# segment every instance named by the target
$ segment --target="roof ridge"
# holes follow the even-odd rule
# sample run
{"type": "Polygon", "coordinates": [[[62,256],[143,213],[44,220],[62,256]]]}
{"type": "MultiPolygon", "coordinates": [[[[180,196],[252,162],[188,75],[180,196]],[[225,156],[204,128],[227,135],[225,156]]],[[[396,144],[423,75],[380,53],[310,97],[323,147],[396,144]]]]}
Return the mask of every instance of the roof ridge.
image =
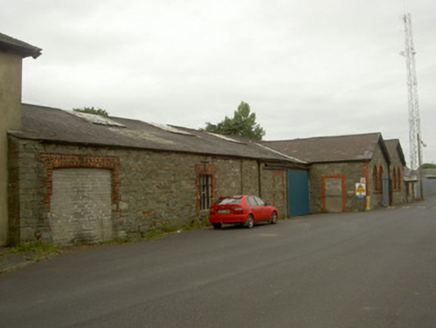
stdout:
{"type": "Polygon", "coordinates": [[[285,142],[301,140],[308,140],[319,139],[338,138],[350,137],[367,136],[372,135],[376,136],[377,135],[381,135],[381,132],[369,132],[371,133],[351,134],[340,135],[330,136],[317,136],[305,138],[284,139],[278,140],[267,140],[261,141],[266,143],[271,142],[285,142]]]}

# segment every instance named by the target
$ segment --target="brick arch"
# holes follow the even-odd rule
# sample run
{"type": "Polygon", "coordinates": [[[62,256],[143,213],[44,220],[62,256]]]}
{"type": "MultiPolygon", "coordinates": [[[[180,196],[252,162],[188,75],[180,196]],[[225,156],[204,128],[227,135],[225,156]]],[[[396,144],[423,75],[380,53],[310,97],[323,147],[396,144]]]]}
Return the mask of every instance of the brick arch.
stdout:
{"type": "Polygon", "coordinates": [[[111,204],[116,206],[114,212],[119,210],[120,195],[119,190],[120,185],[119,174],[120,165],[118,157],[108,156],[78,155],[71,155],[51,153],[41,153],[40,158],[46,170],[46,175],[44,181],[44,185],[46,188],[46,194],[43,202],[46,204],[48,212],[50,212],[50,202],[53,191],[53,169],[62,168],[94,168],[107,169],[111,170],[112,181],[111,186],[111,204]]]}

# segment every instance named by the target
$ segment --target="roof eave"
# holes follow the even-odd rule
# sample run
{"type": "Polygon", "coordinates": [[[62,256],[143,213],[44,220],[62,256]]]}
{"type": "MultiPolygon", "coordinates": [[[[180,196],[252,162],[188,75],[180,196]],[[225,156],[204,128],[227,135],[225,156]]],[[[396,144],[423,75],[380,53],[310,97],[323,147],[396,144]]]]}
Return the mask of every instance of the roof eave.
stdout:
{"type": "Polygon", "coordinates": [[[15,53],[21,55],[22,59],[30,56],[36,59],[41,55],[42,49],[34,46],[23,41],[16,39],[4,34],[0,33],[0,50],[7,52],[15,53]]]}
{"type": "Polygon", "coordinates": [[[8,131],[8,135],[9,135],[21,140],[32,140],[38,142],[49,144],[55,144],[72,145],[89,147],[104,148],[130,149],[139,150],[145,150],[157,152],[168,152],[189,154],[209,156],[215,156],[235,158],[242,158],[252,160],[257,160],[264,163],[272,163],[295,164],[305,164],[300,163],[296,163],[288,159],[279,159],[264,157],[257,157],[243,156],[231,154],[227,154],[208,152],[195,152],[187,150],[165,149],[150,147],[131,146],[96,143],[63,140],[35,137],[23,136],[21,131],[8,131]]]}

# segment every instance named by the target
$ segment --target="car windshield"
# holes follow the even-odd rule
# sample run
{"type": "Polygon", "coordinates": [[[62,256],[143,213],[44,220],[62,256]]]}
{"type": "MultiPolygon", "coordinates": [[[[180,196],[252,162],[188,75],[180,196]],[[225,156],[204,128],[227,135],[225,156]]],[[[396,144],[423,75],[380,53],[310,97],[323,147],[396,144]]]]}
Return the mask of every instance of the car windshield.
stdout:
{"type": "Polygon", "coordinates": [[[236,204],[240,203],[241,197],[223,197],[225,198],[221,198],[217,201],[216,205],[236,204]]]}

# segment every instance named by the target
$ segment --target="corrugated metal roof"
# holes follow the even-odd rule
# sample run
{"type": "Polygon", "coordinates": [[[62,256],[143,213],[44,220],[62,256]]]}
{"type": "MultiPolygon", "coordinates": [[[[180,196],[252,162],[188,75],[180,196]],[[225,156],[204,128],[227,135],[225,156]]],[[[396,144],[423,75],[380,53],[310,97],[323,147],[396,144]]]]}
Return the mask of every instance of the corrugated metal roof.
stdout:
{"type": "Polygon", "coordinates": [[[119,147],[182,152],[212,155],[221,155],[272,161],[276,161],[300,164],[304,162],[292,159],[285,155],[267,148],[255,142],[248,140],[241,142],[233,142],[209,133],[187,128],[172,126],[168,128],[153,124],[149,124],[141,121],[115,117],[109,117],[105,120],[117,124],[104,124],[93,122],[63,110],[47,107],[22,104],[22,129],[18,131],[9,131],[9,134],[19,138],[97,146],[119,147]]]}
{"type": "Polygon", "coordinates": [[[379,144],[388,162],[390,162],[389,155],[380,133],[371,133],[365,134],[327,137],[318,137],[303,139],[299,139],[279,141],[262,141],[263,144],[280,152],[307,162],[312,163],[344,162],[349,161],[371,161],[377,144],[379,144]]]}
{"type": "Polygon", "coordinates": [[[31,45],[27,43],[11,37],[4,34],[0,33],[0,50],[14,52],[20,54],[23,58],[26,57],[31,56],[35,59],[41,55],[42,49],[31,45]]]}

